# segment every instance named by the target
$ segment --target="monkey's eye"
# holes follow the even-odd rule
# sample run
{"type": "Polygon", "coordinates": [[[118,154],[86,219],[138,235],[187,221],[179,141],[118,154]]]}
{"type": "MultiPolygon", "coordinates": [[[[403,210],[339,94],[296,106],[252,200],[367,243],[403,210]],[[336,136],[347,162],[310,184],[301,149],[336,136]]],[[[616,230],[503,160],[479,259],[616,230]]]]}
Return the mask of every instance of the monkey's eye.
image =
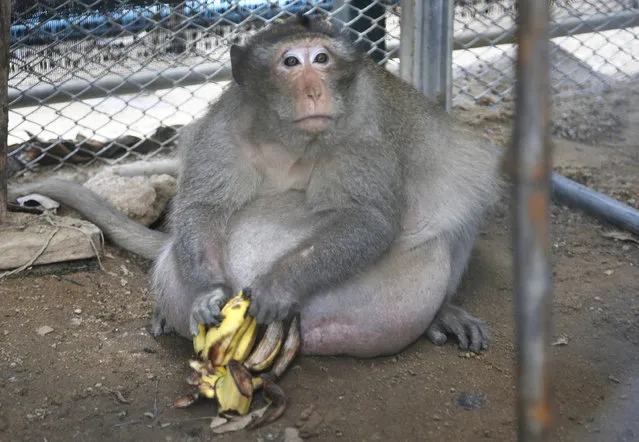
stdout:
{"type": "Polygon", "coordinates": [[[284,65],[288,67],[292,67],[297,65],[300,64],[300,63],[297,57],[293,56],[289,56],[284,59],[284,65]]]}
{"type": "Polygon", "coordinates": [[[314,59],[314,63],[325,64],[328,62],[328,54],[323,52],[317,54],[314,59]]]}

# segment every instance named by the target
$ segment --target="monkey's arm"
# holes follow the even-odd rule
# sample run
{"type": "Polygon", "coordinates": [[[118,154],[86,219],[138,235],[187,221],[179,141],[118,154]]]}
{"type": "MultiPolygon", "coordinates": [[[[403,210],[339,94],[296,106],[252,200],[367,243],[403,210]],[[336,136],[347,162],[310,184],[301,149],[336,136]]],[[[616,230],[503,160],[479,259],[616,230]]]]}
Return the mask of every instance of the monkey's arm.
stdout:
{"type": "MultiPolygon", "coordinates": [[[[251,199],[255,193],[257,185],[257,175],[252,168],[238,157],[223,118],[218,115],[210,115],[211,126],[201,125],[198,132],[190,135],[182,157],[183,167],[177,194],[174,200],[171,216],[172,236],[170,252],[177,276],[183,287],[182,293],[166,294],[174,299],[167,304],[181,305],[183,310],[190,311],[190,328],[192,333],[197,333],[197,323],[214,324],[219,320],[219,310],[216,306],[222,304],[231,293],[222,258],[225,226],[229,216],[251,199]]],[[[160,272],[156,272],[158,280],[164,277],[160,272]]]]}
{"type": "Polygon", "coordinates": [[[276,262],[268,273],[258,278],[252,286],[253,294],[250,313],[256,316],[259,322],[268,322],[285,318],[298,309],[305,298],[323,288],[340,283],[378,260],[390,247],[399,232],[403,201],[402,178],[399,162],[393,155],[378,149],[365,151],[341,153],[334,163],[317,166],[307,192],[307,202],[313,212],[326,216],[327,220],[310,238],[276,262]]]}

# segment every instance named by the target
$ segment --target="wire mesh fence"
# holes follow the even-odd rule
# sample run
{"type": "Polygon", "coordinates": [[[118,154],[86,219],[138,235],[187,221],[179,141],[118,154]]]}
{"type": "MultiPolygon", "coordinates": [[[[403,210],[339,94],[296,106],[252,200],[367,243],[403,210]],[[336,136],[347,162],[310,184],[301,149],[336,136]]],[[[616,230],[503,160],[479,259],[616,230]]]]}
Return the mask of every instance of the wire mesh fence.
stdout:
{"type": "Polygon", "coordinates": [[[356,39],[369,43],[371,55],[381,62],[387,62],[390,57],[393,43],[399,37],[399,22],[393,6],[397,1],[374,2],[302,1],[231,1],[189,0],[185,2],[116,2],[102,1],[90,4],[74,1],[45,0],[29,8],[24,6],[14,9],[11,42],[9,105],[11,109],[10,126],[12,170],[17,170],[39,165],[88,164],[98,161],[112,163],[132,158],[147,158],[165,153],[173,147],[178,129],[202,113],[208,103],[218,95],[230,76],[228,48],[270,21],[300,12],[329,14],[350,26],[356,39]]]}
{"type": "MultiPolygon", "coordinates": [[[[375,60],[395,69],[400,32],[400,0],[321,0],[163,0],[40,0],[36,1],[14,0],[11,33],[9,95],[10,175],[43,166],[84,165],[100,162],[111,164],[132,159],[145,159],[170,153],[180,127],[200,115],[230,79],[228,47],[271,21],[299,12],[328,14],[349,26],[355,38],[367,43],[375,60]]],[[[637,38],[639,11],[632,0],[557,0],[553,2],[553,85],[556,92],[569,88],[605,87],[611,81],[633,77],[639,65],[639,44],[637,38]]],[[[495,104],[512,94],[514,79],[515,0],[455,0],[454,103],[487,100],[495,104]]]]}
{"type": "MultiPolygon", "coordinates": [[[[633,78],[639,69],[639,3],[635,0],[554,0],[551,7],[552,21],[549,31],[550,36],[551,80],[554,93],[559,94],[563,91],[576,89],[597,91],[614,82],[633,78]]],[[[514,1],[471,1],[457,5],[454,24],[455,34],[453,65],[455,103],[468,99],[498,102],[513,94],[516,52],[514,47],[516,27],[514,1]]]]}

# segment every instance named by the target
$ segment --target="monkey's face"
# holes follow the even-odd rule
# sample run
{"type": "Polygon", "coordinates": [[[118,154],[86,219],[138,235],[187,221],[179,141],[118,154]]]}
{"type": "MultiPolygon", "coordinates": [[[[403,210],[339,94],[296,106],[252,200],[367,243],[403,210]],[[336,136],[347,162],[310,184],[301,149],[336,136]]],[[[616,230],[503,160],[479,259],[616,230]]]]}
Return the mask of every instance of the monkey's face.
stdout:
{"type": "Polygon", "coordinates": [[[298,129],[310,132],[320,132],[329,130],[340,113],[340,101],[331,86],[333,73],[338,64],[334,54],[331,50],[327,40],[319,39],[311,39],[284,44],[277,48],[271,65],[277,92],[272,98],[273,107],[280,119],[290,123],[298,129]]]}

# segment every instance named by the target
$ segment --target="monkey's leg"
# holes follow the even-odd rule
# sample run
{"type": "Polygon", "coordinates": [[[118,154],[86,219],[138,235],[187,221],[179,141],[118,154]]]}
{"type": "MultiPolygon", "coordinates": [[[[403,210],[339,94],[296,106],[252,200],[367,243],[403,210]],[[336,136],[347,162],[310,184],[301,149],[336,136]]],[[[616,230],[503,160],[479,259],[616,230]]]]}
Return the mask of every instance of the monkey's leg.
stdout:
{"type": "Polygon", "coordinates": [[[434,241],[409,251],[395,249],[365,273],[332,290],[315,295],[301,310],[303,354],[322,355],[347,354],[360,357],[372,357],[397,353],[420,337],[432,321],[445,300],[450,271],[450,249],[439,241],[434,241]]]}
{"type": "Polygon", "coordinates": [[[458,347],[462,350],[476,352],[487,349],[489,339],[488,330],[484,322],[468,313],[462,309],[451,304],[451,301],[455,295],[462,277],[466,269],[471,252],[475,242],[476,233],[467,231],[465,235],[458,238],[457,244],[453,247],[451,276],[447,290],[447,296],[445,301],[433,322],[426,331],[427,338],[437,345],[442,345],[447,342],[448,335],[454,335],[458,342],[458,347]]]}

